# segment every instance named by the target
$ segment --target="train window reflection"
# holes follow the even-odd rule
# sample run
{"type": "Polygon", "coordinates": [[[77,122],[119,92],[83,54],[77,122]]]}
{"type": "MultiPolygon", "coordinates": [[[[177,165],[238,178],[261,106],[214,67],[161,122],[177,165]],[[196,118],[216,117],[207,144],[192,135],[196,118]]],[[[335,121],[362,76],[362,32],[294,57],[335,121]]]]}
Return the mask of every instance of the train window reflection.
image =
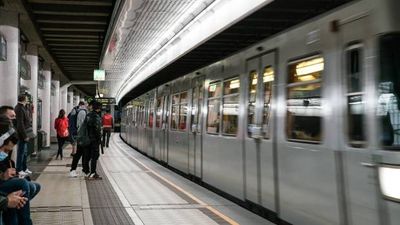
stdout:
{"type": "Polygon", "coordinates": [[[214,97],[218,97],[221,96],[221,89],[222,91],[221,87],[220,82],[214,82],[216,83],[212,83],[209,85],[208,92],[208,97],[210,98],[214,97]]]}
{"type": "Polygon", "coordinates": [[[263,126],[264,138],[267,138],[266,139],[270,137],[270,122],[269,122],[271,115],[271,106],[272,90],[272,86],[274,79],[274,72],[273,67],[269,66],[264,69],[263,78],[264,101],[263,114],[263,126]]]}
{"type": "Polygon", "coordinates": [[[236,94],[239,93],[240,82],[239,79],[231,79],[233,80],[225,81],[224,84],[224,95],[236,94]]]}
{"type": "Polygon", "coordinates": [[[161,127],[162,115],[163,98],[161,97],[160,96],[157,100],[156,111],[156,127],[159,128],[161,127]]]}
{"type": "Polygon", "coordinates": [[[223,134],[228,135],[236,135],[238,127],[238,114],[239,106],[238,104],[239,100],[239,96],[238,95],[236,96],[225,97],[224,99],[223,108],[223,120],[222,124],[223,134]]]}
{"type": "Polygon", "coordinates": [[[149,110],[148,123],[150,128],[154,127],[153,126],[154,112],[154,100],[150,100],[149,105],[149,110]]]}
{"type": "Polygon", "coordinates": [[[350,146],[355,147],[361,147],[365,146],[364,119],[364,103],[363,98],[362,87],[361,54],[361,45],[357,44],[349,47],[346,52],[346,58],[347,92],[347,130],[349,141],[350,146]]]}
{"type": "Polygon", "coordinates": [[[399,101],[400,93],[400,33],[394,33],[385,35],[380,38],[380,68],[378,90],[379,95],[378,97],[377,114],[378,120],[381,126],[381,130],[379,138],[381,144],[388,148],[400,149],[400,99],[399,101]]]}
{"type": "Polygon", "coordinates": [[[210,99],[212,100],[208,100],[208,107],[207,126],[207,133],[213,134],[217,134],[219,133],[220,113],[220,99],[210,99]]]}
{"type": "Polygon", "coordinates": [[[171,124],[171,130],[176,130],[185,131],[186,129],[187,108],[187,103],[188,93],[186,92],[181,92],[183,93],[173,95],[172,113],[171,124]]]}
{"type": "Polygon", "coordinates": [[[287,111],[286,130],[288,139],[294,141],[304,141],[313,143],[317,143],[321,141],[322,132],[321,125],[322,127],[321,110],[321,79],[324,66],[324,61],[322,57],[318,56],[316,57],[311,57],[300,61],[294,62],[289,64],[289,76],[287,100],[287,111]]]}
{"type": "MultiPolygon", "coordinates": [[[[248,125],[251,126],[255,124],[256,124],[255,117],[255,106],[257,91],[258,74],[256,71],[252,71],[251,73],[250,71],[249,82],[249,90],[248,111],[248,125]]],[[[248,135],[251,135],[250,129],[248,129],[248,135]]]]}
{"type": "Polygon", "coordinates": [[[180,112],[179,110],[179,130],[184,131],[186,130],[186,126],[187,112],[187,106],[188,108],[187,104],[181,104],[179,108],[180,112]]]}
{"type": "Polygon", "coordinates": [[[230,80],[224,81],[224,89],[223,108],[222,113],[223,117],[222,126],[222,134],[232,136],[236,135],[238,128],[238,121],[239,99],[239,94],[240,82],[238,78],[235,78],[230,80]]]}
{"type": "Polygon", "coordinates": [[[178,126],[179,116],[179,105],[173,105],[172,107],[171,124],[171,130],[177,130],[178,126]]]}

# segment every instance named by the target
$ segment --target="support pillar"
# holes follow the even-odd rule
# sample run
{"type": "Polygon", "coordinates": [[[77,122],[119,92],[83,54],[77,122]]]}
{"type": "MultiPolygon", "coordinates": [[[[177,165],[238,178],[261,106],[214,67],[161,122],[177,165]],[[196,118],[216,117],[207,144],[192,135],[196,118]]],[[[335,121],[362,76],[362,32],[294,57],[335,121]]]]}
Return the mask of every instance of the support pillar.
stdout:
{"type": "Polygon", "coordinates": [[[54,123],[55,119],[58,115],[60,108],[60,82],[59,80],[55,80],[53,79],[52,81],[54,89],[53,92],[55,94],[51,96],[51,107],[50,112],[51,110],[50,117],[50,123],[51,131],[50,133],[51,137],[56,137],[56,132],[54,128],[54,123]]]}
{"type": "Polygon", "coordinates": [[[72,89],[68,91],[68,98],[69,100],[67,108],[66,114],[67,116],[70,111],[71,113],[71,111],[74,106],[74,94],[72,89]]]}
{"type": "Polygon", "coordinates": [[[42,130],[46,132],[47,136],[46,137],[46,142],[44,147],[49,147],[50,145],[50,131],[51,127],[50,123],[51,119],[50,116],[51,106],[50,108],[51,102],[51,96],[50,98],[51,92],[51,72],[50,65],[46,64],[45,63],[43,74],[45,78],[44,85],[44,87],[42,99],[42,130]]]}
{"type": "Polygon", "coordinates": [[[36,45],[29,45],[28,48],[28,52],[26,58],[29,64],[30,64],[31,72],[31,79],[29,82],[29,86],[30,92],[32,96],[32,102],[34,110],[33,109],[32,118],[32,123],[33,133],[37,135],[37,113],[38,107],[37,109],[38,93],[38,50],[36,45]]]}
{"type": "Polygon", "coordinates": [[[60,110],[63,109],[66,111],[67,111],[67,104],[68,106],[67,99],[67,88],[60,88],[60,110]]]}
{"type": "Polygon", "coordinates": [[[0,85],[0,105],[8,105],[14,107],[17,103],[19,78],[18,69],[18,62],[19,54],[18,50],[19,44],[18,14],[15,12],[11,12],[1,9],[0,10],[0,34],[4,36],[7,42],[7,61],[0,61],[0,76],[3,82],[0,85]]]}

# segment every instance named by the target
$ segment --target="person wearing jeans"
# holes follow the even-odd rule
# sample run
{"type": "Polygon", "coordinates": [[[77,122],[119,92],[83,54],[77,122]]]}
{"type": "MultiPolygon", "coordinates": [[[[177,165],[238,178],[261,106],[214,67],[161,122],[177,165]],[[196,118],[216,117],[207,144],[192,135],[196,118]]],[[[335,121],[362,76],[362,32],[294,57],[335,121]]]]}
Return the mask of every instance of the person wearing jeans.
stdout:
{"type": "Polygon", "coordinates": [[[32,172],[28,170],[26,161],[27,159],[27,146],[29,139],[27,132],[27,130],[31,129],[31,126],[29,114],[25,106],[27,103],[27,96],[22,94],[18,96],[18,103],[15,107],[16,119],[17,126],[16,127],[18,138],[19,138],[17,152],[17,172],[21,175],[27,175],[32,173],[32,172]]]}

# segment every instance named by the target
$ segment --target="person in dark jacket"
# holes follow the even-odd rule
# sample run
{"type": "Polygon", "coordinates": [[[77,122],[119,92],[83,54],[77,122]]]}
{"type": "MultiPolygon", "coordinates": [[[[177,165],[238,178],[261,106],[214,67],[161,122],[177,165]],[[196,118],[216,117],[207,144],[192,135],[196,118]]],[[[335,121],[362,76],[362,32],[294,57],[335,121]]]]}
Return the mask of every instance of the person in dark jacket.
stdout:
{"type": "MultiPolygon", "coordinates": [[[[31,225],[32,223],[30,216],[29,200],[31,199],[31,189],[29,183],[30,182],[25,179],[18,178],[15,168],[8,168],[3,171],[0,171],[0,197],[0,209],[5,209],[5,203],[7,202],[7,209],[4,213],[4,220],[5,224],[18,225],[31,225]],[[4,200],[4,196],[8,196],[5,202],[4,200]],[[19,210],[14,210],[10,208],[16,208],[19,210]]],[[[16,133],[9,119],[5,116],[0,116],[0,163],[4,163],[9,153],[14,147],[18,140],[16,133]]]]}
{"type": "Polygon", "coordinates": [[[27,103],[27,99],[26,95],[18,95],[18,103],[15,107],[16,118],[16,122],[17,126],[16,127],[19,140],[18,142],[17,155],[17,170],[20,175],[27,175],[32,173],[27,167],[27,145],[30,138],[29,137],[27,132],[28,130],[32,131],[29,114],[25,106],[27,103]]]}
{"type": "Polygon", "coordinates": [[[87,166],[90,160],[90,174],[88,178],[89,179],[101,179],[101,178],[97,173],[96,171],[97,161],[100,155],[100,151],[99,147],[101,143],[102,136],[101,132],[102,128],[102,124],[100,115],[101,111],[101,103],[95,101],[91,103],[92,108],[91,112],[87,114],[87,123],[88,135],[90,140],[89,151],[89,156],[85,158],[86,164],[87,166]]]}

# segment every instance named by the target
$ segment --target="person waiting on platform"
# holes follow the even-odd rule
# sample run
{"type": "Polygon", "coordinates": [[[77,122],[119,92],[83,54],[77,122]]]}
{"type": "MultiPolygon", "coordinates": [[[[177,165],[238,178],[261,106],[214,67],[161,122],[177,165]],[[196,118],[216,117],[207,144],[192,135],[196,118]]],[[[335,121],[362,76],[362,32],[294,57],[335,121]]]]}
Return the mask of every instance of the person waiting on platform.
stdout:
{"type": "Polygon", "coordinates": [[[28,142],[33,135],[33,130],[31,125],[31,121],[29,115],[31,114],[27,110],[25,106],[28,102],[27,100],[27,96],[23,94],[18,96],[18,103],[15,107],[16,119],[16,128],[19,141],[18,140],[17,157],[17,169],[18,173],[23,175],[27,175],[32,173],[27,167],[28,142]]]}
{"type": "Polygon", "coordinates": [[[97,161],[100,155],[100,151],[99,147],[101,143],[101,125],[102,127],[100,114],[101,112],[101,103],[97,102],[98,101],[94,101],[92,102],[91,103],[92,107],[92,111],[88,113],[87,118],[87,130],[90,141],[89,148],[89,155],[85,160],[85,165],[88,165],[90,160],[90,174],[88,178],[89,180],[96,179],[101,179],[101,178],[97,173],[96,171],[97,161]]]}
{"type": "MultiPolygon", "coordinates": [[[[77,140],[76,142],[77,146],[77,150],[76,152],[73,156],[73,160],[72,162],[69,176],[72,177],[76,177],[79,175],[76,171],[76,169],[78,165],[78,163],[82,156],[82,165],[88,153],[87,146],[82,146],[77,140]]],[[[76,124],[75,122],[77,136],[76,137],[76,141],[80,129],[86,117],[87,113],[87,111],[86,106],[84,102],[80,102],[79,104],[79,108],[77,111],[76,120],[76,124]]],[[[91,173],[90,172],[88,166],[84,165],[82,172],[87,176],[91,173]]]]}
{"type": "Polygon", "coordinates": [[[63,158],[63,146],[65,143],[69,136],[68,125],[68,119],[65,115],[65,110],[61,109],[57,118],[55,121],[54,128],[55,128],[57,132],[58,150],[56,157],[57,160],[60,155],[61,161],[63,158]]]}
{"type": "Polygon", "coordinates": [[[107,109],[105,114],[104,114],[102,118],[103,134],[102,145],[108,148],[109,146],[109,141],[111,133],[113,126],[113,118],[111,114],[109,109],[107,109]]]}
{"type": "MultiPolygon", "coordinates": [[[[14,168],[8,168],[4,171],[0,171],[0,196],[0,209],[4,210],[7,203],[7,210],[2,212],[2,216],[5,224],[16,225],[31,225],[32,221],[30,215],[30,206],[29,201],[33,198],[36,193],[32,193],[30,185],[28,180],[18,177],[14,168]],[[3,201],[5,196],[7,196],[7,200],[3,201]]],[[[14,147],[18,140],[16,133],[8,117],[0,114],[0,163],[7,159],[8,154],[14,147]]]]}

